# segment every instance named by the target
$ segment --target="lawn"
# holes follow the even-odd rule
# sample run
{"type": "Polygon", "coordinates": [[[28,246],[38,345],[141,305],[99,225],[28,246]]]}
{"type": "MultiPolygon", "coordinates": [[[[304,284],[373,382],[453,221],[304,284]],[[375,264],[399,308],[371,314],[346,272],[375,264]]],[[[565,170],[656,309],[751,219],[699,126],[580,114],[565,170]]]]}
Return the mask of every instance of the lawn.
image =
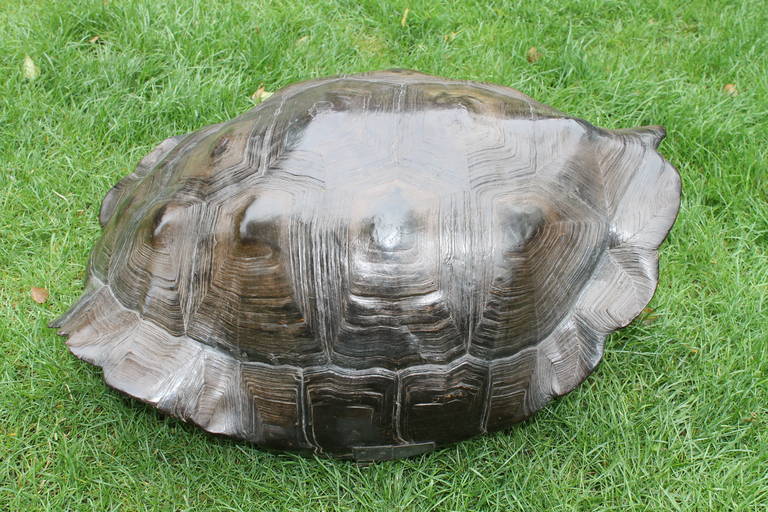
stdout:
{"type": "Polygon", "coordinates": [[[291,510],[428,511],[447,510],[768,510],[768,35],[768,13],[764,1],[621,2],[617,1],[457,2],[367,0],[322,2],[79,1],[4,0],[0,6],[0,394],[0,510],[291,510]],[[679,218],[661,252],[660,284],[650,308],[630,326],[608,338],[603,364],[583,385],[521,425],[412,459],[361,467],[351,463],[264,452],[252,446],[208,435],[106,388],[99,370],[71,356],[62,339],[45,326],[79,296],[89,249],[99,235],[98,207],[106,191],[162,139],[236,116],[254,105],[252,94],[262,86],[269,92],[302,78],[401,66],[439,75],[494,82],[514,87],[545,103],[609,129],[661,123],[669,132],[660,150],[682,174],[683,196],[679,218]],[[47,288],[51,295],[40,305],[31,298],[31,287],[47,288]],[[535,45],[539,60],[525,58],[535,45]]]}

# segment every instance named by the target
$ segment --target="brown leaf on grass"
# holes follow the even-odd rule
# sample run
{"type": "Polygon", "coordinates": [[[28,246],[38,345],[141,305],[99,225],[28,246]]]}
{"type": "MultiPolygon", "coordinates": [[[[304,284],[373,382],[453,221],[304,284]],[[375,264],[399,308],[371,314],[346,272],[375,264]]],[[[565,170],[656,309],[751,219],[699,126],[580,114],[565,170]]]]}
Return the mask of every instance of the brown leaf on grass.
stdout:
{"type": "Polygon", "coordinates": [[[405,27],[407,22],[407,20],[410,10],[410,8],[405,8],[402,15],[401,22],[401,27],[405,27]]]}
{"type": "Polygon", "coordinates": [[[102,38],[98,35],[96,35],[88,39],[88,42],[92,44],[100,43],[104,42],[100,39],[102,38]]]}
{"type": "Polygon", "coordinates": [[[658,320],[659,316],[654,314],[654,308],[648,307],[644,307],[641,314],[641,322],[645,325],[650,324],[658,320]]]}
{"type": "Polygon", "coordinates": [[[300,37],[296,42],[296,44],[302,44],[306,43],[309,40],[309,36],[307,35],[300,37]]]}
{"type": "Polygon", "coordinates": [[[739,94],[739,92],[735,84],[731,83],[730,83],[723,85],[723,91],[727,94],[731,96],[735,96],[739,94]]]}
{"type": "Polygon", "coordinates": [[[273,93],[265,90],[264,86],[260,85],[259,87],[250,97],[253,102],[258,103],[262,102],[269,98],[273,93]]]}
{"type": "Polygon", "coordinates": [[[644,318],[643,318],[642,322],[644,325],[648,325],[653,323],[659,319],[658,315],[649,315],[644,318]]]}
{"type": "Polygon", "coordinates": [[[444,39],[446,42],[450,42],[454,40],[458,34],[458,32],[451,32],[449,33],[444,35],[444,39]]]}
{"type": "Polygon", "coordinates": [[[757,412],[754,412],[754,411],[750,413],[750,415],[744,418],[742,418],[742,421],[745,422],[749,423],[754,422],[757,418],[757,412]]]}
{"type": "Polygon", "coordinates": [[[529,63],[534,63],[539,60],[542,56],[542,55],[534,45],[533,47],[529,48],[527,52],[526,53],[526,58],[529,63]]]}
{"type": "Polygon", "coordinates": [[[47,289],[39,287],[30,287],[30,294],[32,298],[36,303],[41,304],[45,303],[49,297],[49,292],[47,289]]]}
{"type": "Polygon", "coordinates": [[[34,80],[39,77],[40,73],[40,69],[29,55],[26,55],[24,59],[22,68],[24,77],[28,80],[34,80]]]}

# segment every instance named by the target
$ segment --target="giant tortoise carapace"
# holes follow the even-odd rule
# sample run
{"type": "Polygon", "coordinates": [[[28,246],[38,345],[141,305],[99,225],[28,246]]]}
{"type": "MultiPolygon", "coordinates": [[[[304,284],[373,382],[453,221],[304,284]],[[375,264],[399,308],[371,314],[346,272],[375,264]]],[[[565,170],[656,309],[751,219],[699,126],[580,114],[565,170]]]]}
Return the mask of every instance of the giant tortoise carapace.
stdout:
{"type": "Polygon", "coordinates": [[[99,217],[104,230],[89,261],[87,291],[71,310],[54,323],[75,355],[102,368],[108,385],[204,429],[271,447],[368,460],[404,457],[519,422],[580,383],[599,364],[605,337],[637,316],[654,294],[658,271],[657,250],[674,221],[679,206],[680,182],[676,170],[655,151],[665,131],[657,126],[608,131],[562,113],[507,87],[441,78],[410,71],[392,70],[314,80],[289,86],[238,118],[163,141],[105,196],[99,217]]]}

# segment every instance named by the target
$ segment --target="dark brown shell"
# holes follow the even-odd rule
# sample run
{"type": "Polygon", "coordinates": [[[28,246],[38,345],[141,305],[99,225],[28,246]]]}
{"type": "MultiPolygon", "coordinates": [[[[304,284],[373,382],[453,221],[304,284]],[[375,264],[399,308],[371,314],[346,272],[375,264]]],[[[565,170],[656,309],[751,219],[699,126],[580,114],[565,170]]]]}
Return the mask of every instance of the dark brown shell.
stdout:
{"type": "Polygon", "coordinates": [[[107,384],[206,430],[248,440],[264,446],[372,460],[406,456],[518,422],[579,384],[599,363],[606,335],[630,322],[651,299],[657,280],[657,249],[676,218],[681,184],[677,172],[655,150],[665,133],[660,126],[610,132],[560,113],[510,88],[395,70],[309,81],[287,87],[262,104],[231,121],[165,140],[105,197],[100,216],[104,231],[91,256],[87,292],[56,324],[74,355],[103,368],[107,384]]]}

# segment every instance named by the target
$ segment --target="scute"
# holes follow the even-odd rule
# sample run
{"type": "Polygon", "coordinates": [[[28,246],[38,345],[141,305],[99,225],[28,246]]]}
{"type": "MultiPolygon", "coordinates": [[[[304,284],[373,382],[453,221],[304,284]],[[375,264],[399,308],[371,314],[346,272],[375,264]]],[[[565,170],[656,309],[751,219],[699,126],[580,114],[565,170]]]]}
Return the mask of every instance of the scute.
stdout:
{"type": "Polygon", "coordinates": [[[480,433],[498,430],[529,417],[551,400],[572,390],[591,373],[600,360],[606,335],[630,322],[651,299],[658,279],[657,252],[679,208],[680,181],[675,169],[655,151],[664,133],[659,126],[609,132],[568,116],[506,87],[445,79],[400,69],[308,81],[284,88],[267,101],[235,119],[162,142],[105,197],[99,217],[104,231],[90,258],[86,294],[55,323],[75,355],[103,368],[107,384],[210,432],[247,440],[263,446],[366,460],[412,456],[480,433]]]}
{"type": "Polygon", "coordinates": [[[325,369],[306,371],[305,378],[307,394],[309,428],[314,441],[324,450],[351,456],[354,447],[391,445],[398,444],[397,428],[395,424],[398,389],[396,374],[385,372],[362,373],[349,370],[325,369]],[[348,435],[342,438],[337,434],[342,431],[348,435]]]}
{"type": "Polygon", "coordinates": [[[209,271],[208,280],[199,279],[200,285],[199,300],[191,317],[187,333],[190,337],[226,350],[244,361],[257,361],[275,364],[308,364],[321,361],[322,349],[319,341],[312,336],[308,322],[294,296],[290,269],[283,248],[289,245],[290,227],[286,209],[291,206],[281,201],[284,194],[263,189],[259,195],[243,194],[219,206],[217,220],[212,229],[213,239],[208,246],[205,258],[209,271]],[[275,208],[274,215],[266,216],[261,211],[266,204],[275,208]]]}
{"type": "Polygon", "coordinates": [[[487,363],[464,359],[456,363],[439,367],[431,365],[410,368],[404,371],[401,378],[402,383],[401,428],[404,439],[413,442],[435,442],[441,444],[463,439],[481,433],[486,402],[487,363]],[[439,430],[434,427],[440,425],[439,430]]]}

